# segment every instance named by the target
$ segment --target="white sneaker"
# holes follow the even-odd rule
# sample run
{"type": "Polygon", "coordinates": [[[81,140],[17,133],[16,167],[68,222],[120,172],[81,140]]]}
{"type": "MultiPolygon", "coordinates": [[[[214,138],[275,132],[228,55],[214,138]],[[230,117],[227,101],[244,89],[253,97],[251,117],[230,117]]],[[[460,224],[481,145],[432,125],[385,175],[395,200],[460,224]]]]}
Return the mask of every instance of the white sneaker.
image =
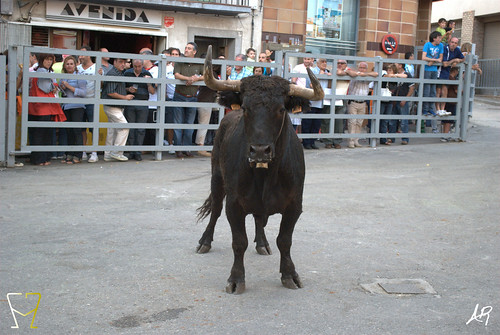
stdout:
{"type": "Polygon", "coordinates": [[[83,152],[82,155],[82,160],[88,160],[88,157],[86,152],[83,152]]]}
{"type": "Polygon", "coordinates": [[[105,162],[106,161],[114,161],[114,159],[110,156],[112,155],[108,154],[105,153],[103,158],[105,162]]]}
{"type": "Polygon", "coordinates": [[[120,154],[112,152],[109,156],[113,159],[117,160],[118,161],[128,161],[128,158],[122,154],[120,154]]]}
{"type": "Polygon", "coordinates": [[[94,163],[98,161],[99,159],[96,152],[92,152],[89,159],[88,160],[89,163],[94,163]]]}
{"type": "Polygon", "coordinates": [[[170,145],[168,141],[167,140],[163,140],[163,145],[165,146],[169,146],[170,145]]]}

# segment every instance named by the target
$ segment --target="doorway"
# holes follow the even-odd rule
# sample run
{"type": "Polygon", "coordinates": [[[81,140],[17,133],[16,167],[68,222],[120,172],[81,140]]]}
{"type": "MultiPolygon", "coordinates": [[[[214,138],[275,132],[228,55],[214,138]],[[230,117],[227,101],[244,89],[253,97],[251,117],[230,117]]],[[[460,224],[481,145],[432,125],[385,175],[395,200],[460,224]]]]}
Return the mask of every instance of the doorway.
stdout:
{"type": "Polygon", "coordinates": [[[99,32],[91,32],[90,40],[95,40],[95,48],[107,48],[110,52],[133,53],[138,53],[140,49],[145,48],[150,48],[151,50],[155,50],[155,37],[151,36],[130,34],[117,33],[99,32]]]}
{"type": "Polygon", "coordinates": [[[229,49],[228,47],[231,43],[231,39],[225,38],[216,38],[204,36],[195,36],[194,40],[198,47],[197,57],[204,58],[208,49],[208,45],[212,45],[212,57],[215,59],[222,55],[227,59],[229,56],[229,49]]]}

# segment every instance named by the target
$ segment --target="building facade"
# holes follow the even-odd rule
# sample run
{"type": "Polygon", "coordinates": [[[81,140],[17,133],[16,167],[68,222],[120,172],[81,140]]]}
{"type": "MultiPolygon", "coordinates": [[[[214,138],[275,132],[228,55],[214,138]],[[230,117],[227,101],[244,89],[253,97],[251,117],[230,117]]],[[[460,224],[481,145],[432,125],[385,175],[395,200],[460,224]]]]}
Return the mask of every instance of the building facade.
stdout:
{"type": "Polygon", "coordinates": [[[258,0],[224,0],[215,2],[195,1],[120,0],[116,1],[60,1],[56,0],[32,1],[1,0],[0,46],[3,51],[10,45],[31,45],[58,48],[78,48],[84,45],[89,45],[95,50],[104,47],[113,52],[137,53],[141,48],[147,47],[158,53],[169,47],[176,47],[182,50],[188,41],[195,41],[199,46],[198,56],[205,52],[208,45],[213,44],[215,56],[222,55],[231,58],[245,48],[260,44],[262,21],[262,10],[258,0]]]}
{"type": "Polygon", "coordinates": [[[263,0],[264,7],[262,33],[263,48],[269,45],[273,48],[290,48],[317,53],[372,57],[377,56],[392,58],[402,58],[405,52],[414,50],[415,46],[423,45],[428,39],[431,27],[432,0],[307,0],[291,1],[263,0]],[[392,54],[388,54],[384,48],[383,40],[389,34],[397,46],[392,54]]]}
{"type": "Polygon", "coordinates": [[[433,3],[432,12],[432,29],[436,28],[438,20],[442,18],[456,21],[456,27],[453,35],[460,39],[461,44],[468,43],[475,44],[475,53],[482,59],[496,59],[500,58],[500,6],[496,0],[484,0],[480,1],[466,0],[458,2],[450,0],[444,0],[433,3]]]}
{"type": "MultiPolygon", "coordinates": [[[[88,44],[95,50],[104,47],[111,51],[137,53],[141,48],[150,47],[156,54],[169,47],[183,48],[188,41],[195,41],[199,46],[199,57],[203,54],[209,44],[213,44],[215,56],[223,55],[231,59],[251,46],[258,51],[284,49],[317,53],[372,57],[402,58],[405,52],[425,43],[431,30],[431,15],[434,1],[438,4],[446,1],[420,0],[243,0],[193,1],[123,0],[113,1],[61,1],[57,0],[31,1],[1,0],[0,50],[5,50],[11,44],[45,46],[59,48],[77,48],[88,44]]],[[[495,24],[479,25],[473,21],[476,31],[495,29],[495,24]]]]}

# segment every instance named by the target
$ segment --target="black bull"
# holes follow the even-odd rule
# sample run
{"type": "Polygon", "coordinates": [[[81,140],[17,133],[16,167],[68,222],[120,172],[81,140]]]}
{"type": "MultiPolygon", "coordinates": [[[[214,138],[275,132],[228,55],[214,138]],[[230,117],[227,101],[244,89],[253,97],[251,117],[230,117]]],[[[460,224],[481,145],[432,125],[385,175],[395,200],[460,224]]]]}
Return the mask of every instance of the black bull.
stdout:
{"type": "Polygon", "coordinates": [[[207,86],[215,90],[230,90],[240,92],[241,109],[227,114],[221,122],[215,138],[212,155],[211,193],[203,205],[198,210],[199,221],[210,214],[210,221],[199,243],[198,252],[205,253],[210,249],[216,222],[222,211],[224,197],[226,197],[226,215],[231,227],[234,261],[226,289],[227,293],[242,293],[245,289],[244,254],[248,245],[245,223],[245,215],[252,214],[255,218],[257,250],[263,254],[271,253],[266,238],[264,232],[269,216],[278,213],[282,214],[280,229],[277,239],[277,245],[281,254],[280,267],[282,285],[288,288],[295,289],[303,286],[290,255],[294,227],[302,211],[302,203],[305,169],[303,149],[287,114],[287,107],[291,95],[300,96],[305,99],[316,100],[323,99],[324,93],[316,78],[308,68],[308,73],[315,90],[298,87],[279,77],[251,76],[240,81],[214,80],[212,72],[212,54],[210,45],[205,62],[204,79],[207,86]]]}

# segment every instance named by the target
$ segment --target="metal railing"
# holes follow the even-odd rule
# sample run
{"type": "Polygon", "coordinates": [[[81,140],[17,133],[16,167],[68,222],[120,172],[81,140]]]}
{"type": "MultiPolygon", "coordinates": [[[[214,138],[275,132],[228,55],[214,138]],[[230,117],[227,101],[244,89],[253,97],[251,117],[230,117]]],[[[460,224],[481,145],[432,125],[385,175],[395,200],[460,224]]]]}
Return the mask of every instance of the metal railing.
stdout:
{"type": "MultiPolygon", "coordinates": [[[[7,112],[0,113],[0,117],[5,120],[6,132],[4,150],[0,160],[10,166],[14,166],[14,156],[35,151],[103,151],[113,150],[134,151],[153,151],[157,160],[161,159],[163,152],[172,150],[172,146],[164,146],[163,142],[166,129],[217,129],[219,124],[178,124],[165,122],[165,109],[172,107],[205,107],[218,108],[220,121],[224,115],[224,108],[215,103],[166,101],[166,84],[185,84],[177,79],[167,79],[165,71],[167,62],[185,62],[202,64],[205,60],[199,59],[116,53],[108,53],[36,47],[18,47],[12,46],[9,50],[9,73],[16,73],[18,52],[22,54],[24,69],[29,69],[29,53],[45,53],[77,55],[87,55],[95,58],[96,68],[101,68],[102,57],[133,59],[147,59],[158,62],[159,78],[108,77],[97,74],[83,76],[86,81],[95,81],[95,98],[45,98],[28,96],[30,79],[35,77],[57,79],[82,79],[82,75],[54,73],[23,72],[21,126],[21,141],[20,148],[15,148],[16,124],[16,96],[15,83],[16,76],[9,76],[8,91],[7,108],[7,112]],[[105,81],[143,83],[148,82],[158,85],[158,101],[120,100],[120,105],[156,105],[158,109],[157,117],[154,123],[111,123],[99,118],[100,105],[117,104],[115,99],[100,99],[100,86],[105,81]],[[28,104],[32,102],[82,103],[94,105],[95,115],[93,122],[40,122],[28,121],[28,104]],[[33,127],[66,128],[93,128],[92,145],[67,145],[33,146],[28,143],[28,129],[33,127]],[[155,130],[155,145],[150,145],[115,147],[99,144],[99,130],[107,128],[151,129],[155,130]]],[[[238,65],[260,66],[274,69],[274,74],[289,79],[295,77],[303,77],[307,75],[290,72],[290,63],[296,63],[302,57],[326,58],[331,68],[335,70],[338,59],[345,59],[352,64],[361,61],[368,61],[380,75],[376,78],[366,77],[356,79],[373,81],[373,95],[365,96],[337,95],[336,87],[339,80],[350,80],[350,76],[338,76],[334,70],[330,76],[318,74],[318,79],[330,81],[331,93],[325,96],[325,100],[331,100],[330,112],[326,114],[300,114],[297,118],[322,119],[330,120],[329,133],[313,134],[298,134],[302,138],[351,138],[355,137],[369,139],[371,146],[375,146],[377,139],[386,137],[403,138],[443,137],[443,134],[421,132],[420,124],[428,120],[455,121],[454,131],[445,136],[457,139],[466,139],[468,115],[471,104],[463,102],[469,101],[471,83],[470,56],[465,64],[460,64],[459,80],[424,80],[424,62],[404,60],[331,55],[288,52],[283,56],[283,51],[276,51],[276,63],[243,62],[214,59],[213,63],[222,67],[238,65]],[[437,84],[458,85],[458,98],[435,98],[423,97],[423,89],[418,89],[418,95],[411,97],[392,96],[388,97],[381,95],[381,85],[382,81],[415,83],[421,87],[425,84],[437,84]],[[420,67],[418,78],[381,78],[383,63],[410,63],[420,67]],[[422,105],[424,101],[457,103],[457,116],[431,117],[422,115],[422,105]],[[339,100],[365,100],[371,104],[369,115],[335,114],[335,102],[339,100]],[[336,122],[344,122],[349,119],[365,119],[370,121],[371,126],[365,134],[334,133],[336,122]],[[411,115],[380,115],[381,102],[411,101],[416,107],[411,115]],[[415,124],[415,129],[408,133],[379,133],[380,120],[400,120],[407,119],[415,124]]],[[[188,151],[211,150],[212,146],[175,146],[175,151],[188,151]]],[[[222,80],[226,78],[226,71],[221,71],[222,80]]],[[[202,81],[194,85],[203,85],[202,81]]],[[[5,58],[0,58],[0,64],[5,58]]]]}
{"type": "Polygon", "coordinates": [[[496,96],[500,95],[500,59],[480,59],[478,62],[480,67],[482,70],[482,75],[477,75],[476,77],[475,86],[478,94],[487,94],[496,96]]]}
{"type": "Polygon", "coordinates": [[[446,137],[465,140],[467,136],[467,129],[468,113],[473,104],[463,103],[469,100],[471,90],[465,89],[471,86],[471,67],[472,56],[467,56],[467,64],[460,64],[458,80],[424,79],[424,66],[427,62],[396,59],[384,59],[380,57],[370,58],[322,54],[294,53],[287,53],[285,59],[285,70],[284,78],[289,79],[295,77],[304,77],[308,75],[291,73],[289,69],[290,58],[308,57],[323,58],[332,63],[332,68],[336,70],[336,62],[340,59],[347,60],[353,67],[356,62],[365,61],[373,64],[373,70],[379,73],[378,77],[356,77],[357,80],[373,82],[373,94],[368,96],[341,95],[336,93],[337,84],[338,80],[352,80],[348,75],[340,77],[336,75],[336,71],[332,71],[331,75],[317,75],[318,79],[331,81],[331,94],[326,95],[325,99],[333,101],[342,99],[345,107],[348,100],[364,100],[372,106],[369,114],[360,115],[344,114],[335,114],[335,108],[332,102],[329,114],[304,114],[295,117],[315,119],[330,119],[330,132],[326,134],[298,134],[302,138],[368,138],[372,147],[376,146],[376,139],[389,137],[394,138],[420,138],[425,137],[434,138],[443,137],[442,133],[430,133],[422,132],[420,125],[429,121],[455,121],[454,132],[446,134],[446,137]],[[382,96],[381,92],[382,82],[405,82],[415,84],[419,87],[416,96],[411,97],[397,96],[382,96]],[[392,78],[382,77],[382,70],[384,63],[388,64],[393,63],[412,64],[419,69],[417,78],[392,78]],[[332,130],[336,122],[342,122],[349,119],[368,119],[371,125],[367,133],[357,134],[338,133],[332,134],[332,130]],[[434,102],[457,103],[457,115],[432,117],[423,115],[423,102],[434,102]],[[423,84],[458,85],[458,98],[423,97],[423,84]],[[381,102],[390,102],[408,101],[417,105],[412,115],[380,115],[381,102]],[[415,122],[415,131],[408,133],[379,133],[380,120],[406,120],[415,122]]]}

